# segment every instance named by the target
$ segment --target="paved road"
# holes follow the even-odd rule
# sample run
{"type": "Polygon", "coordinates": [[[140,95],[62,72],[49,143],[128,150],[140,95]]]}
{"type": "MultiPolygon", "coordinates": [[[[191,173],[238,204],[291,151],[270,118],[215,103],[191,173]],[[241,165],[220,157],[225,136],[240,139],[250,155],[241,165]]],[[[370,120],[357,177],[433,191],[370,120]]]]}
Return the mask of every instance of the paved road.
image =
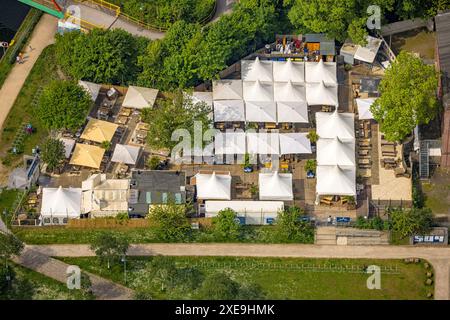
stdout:
{"type": "MultiPolygon", "coordinates": [[[[168,255],[179,256],[239,256],[262,257],[294,257],[317,258],[357,258],[380,259],[399,259],[411,257],[416,257],[428,260],[433,266],[435,270],[435,299],[446,300],[450,298],[449,293],[450,279],[449,275],[450,269],[450,248],[446,247],[439,248],[433,247],[387,246],[356,246],[298,245],[234,244],[140,244],[131,246],[128,254],[134,256],[168,255]]],[[[49,256],[64,256],[71,257],[94,256],[88,245],[44,245],[42,246],[27,246],[49,256]]]]}
{"type": "MultiPolygon", "coordinates": [[[[69,265],[61,261],[52,258],[47,255],[40,252],[29,247],[26,247],[20,257],[14,259],[15,262],[21,265],[61,282],[66,283],[67,279],[67,275],[66,272],[69,265]]],[[[92,284],[91,289],[98,300],[129,300],[133,298],[133,291],[130,289],[95,275],[88,273],[92,284]]]]}

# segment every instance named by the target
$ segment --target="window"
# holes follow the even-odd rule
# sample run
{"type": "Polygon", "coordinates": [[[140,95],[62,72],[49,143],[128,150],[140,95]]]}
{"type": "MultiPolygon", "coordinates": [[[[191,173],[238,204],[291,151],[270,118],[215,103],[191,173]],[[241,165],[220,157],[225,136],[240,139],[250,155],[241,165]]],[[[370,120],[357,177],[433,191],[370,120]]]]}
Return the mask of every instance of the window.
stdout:
{"type": "Polygon", "coordinates": [[[163,194],[162,192],[162,202],[163,204],[167,204],[168,202],[168,195],[165,191],[163,194]]]}
{"type": "Polygon", "coordinates": [[[63,224],[67,224],[68,222],[68,218],[63,218],[63,224]]]}
{"type": "Polygon", "coordinates": [[[51,223],[51,219],[47,217],[48,218],[44,218],[44,224],[50,224],[51,223]]]}
{"type": "Polygon", "coordinates": [[[178,204],[182,204],[182,197],[181,193],[175,193],[175,203],[178,204]]]}
{"type": "Polygon", "coordinates": [[[146,192],[146,202],[147,204],[151,204],[152,202],[151,192],[147,191],[149,192],[146,192]]]}
{"type": "Polygon", "coordinates": [[[53,218],[52,222],[53,220],[53,224],[59,224],[59,219],[57,218],[53,218]]]}

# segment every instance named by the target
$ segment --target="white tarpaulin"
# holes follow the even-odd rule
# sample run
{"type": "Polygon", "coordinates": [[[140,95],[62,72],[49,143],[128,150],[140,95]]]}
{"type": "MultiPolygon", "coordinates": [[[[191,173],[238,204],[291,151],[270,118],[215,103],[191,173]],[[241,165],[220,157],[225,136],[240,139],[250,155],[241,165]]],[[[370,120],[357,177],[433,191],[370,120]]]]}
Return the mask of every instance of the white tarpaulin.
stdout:
{"type": "Polygon", "coordinates": [[[316,191],[318,195],[343,195],[356,196],[356,171],[355,167],[343,168],[336,166],[317,166],[317,176],[316,191]]]}
{"type": "Polygon", "coordinates": [[[263,132],[255,133],[247,133],[247,152],[250,154],[262,154],[264,155],[279,154],[279,138],[278,133],[265,133],[263,132]]]}
{"type": "Polygon", "coordinates": [[[274,82],[274,101],[293,102],[297,102],[306,101],[306,88],[302,85],[295,84],[290,81],[286,82],[274,82]]]}
{"type": "Polygon", "coordinates": [[[72,151],[75,145],[75,141],[74,139],[66,138],[60,138],[59,140],[63,142],[65,149],[65,156],[66,158],[70,158],[72,151]]]}
{"type": "Polygon", "coordinates": [[[277,172],[270,173],[259,173],[259,200],[280,200],[289,201],[293,199],[292,174],[281,174],[277,172]]]}
{"type": "Polygon", "coordinates": [[[213,102],[214,110],[214,122],[222,122],[245,121],[244,101],[240,100],[222,100],[213,102]]]}
{"type": "Polygon", "coordinates": [[[215,154],[223,155],[224,154],[235,154],[242,155],[246,153],[246,136],[244,132],[225,132],[227,133],[218,132],[215,136],[214,142],[215,154]]]}
{"type": "Polygon", "coordinates": [[[309,105],[321,105],[338,106],[338,87],[334,85],[327,85],[323,82],[315,84],[309,83],[306,85],[306,100],[309,105]]]}
{"type": "Polygon", "coordinates": [[[277,123],[277,114],[276,103],[268,101],[255,102],[245,101],[245,106],[246,122],[260,122],[277,123]]]}
{"type": "Polygon", "coordinates": [[[211,174],[205,174],[199,173],[195,175],[196,181],[197,197],[200,199],[225,200],[231,200],[231,180],[232,178],[230,174],[217,174],[214,172],[211,174]]]}
{"type": "Polygon", "coordinates": [[[236,80],[213,80],[212,84],[213,86],[213,100],[242,100],[243,98],[242,84],[242,80],[236,80]]]}
{"type": "Polygon", "coordinates": [[[78,85],[82,87],[88,92],[91,97],[92,101],[94,101],[95,102],[99,94],[101,87],[102,87],[101,84],[98,84],[91,82],[80,80],[78,81],[78,85]]]}
{"type": "Polygon", "coordinates": [[[375,102],[375,98],[359,99],[360,98],[356,99],[356,103],[358,108],[358,117],[360,120],[369,119],[373,119],[373,116],[371,111],[370,110],[370,106],[375,102]]]}
{"type": "Polygon", "coordinates": [[[337,85],[337,81],[336,62],[325,62],[321,59],[320,62],[305,62],[305,75],[307,83],[319,83],[323,82],[330,85],[337,85]]]}
{"type": "Polygon", "coordinates": [[[274,92],[272,83],[264,83],[258,80],[256,81],[243,81],[243,93],[245,101],[274,101],[274,92]]]}
{"type": "Polygon", "coordinates": [[[42,197],[41,215],[44,217],[58,217],[79,218],[81,213],[81,192],[82,192],[80,188],[62,188],[61,186],[58,188],[43,188],[42,197]]]}
{"type": "Polygon", "coordinates": [[[237,216],[241,218],[247,225],[259,225],[272,224],[276,219],[279,212],[284,210],[284,201],[216,201],[205,201],[205,217],[213,217],[217,216],[219,212],[228,208],[229,208],[236,212],[237,216]]]}
{"type": "Polygon", "coordinates": [[[279,133],[280,147],[280,154],[310,154],[312,153],[311,149],[311,145],[306,133],[279,133]]]}
{"type": "Polygon", "coordinates": [[[355,166],[355,145],[354,141],[343,142],[337,138],[331,139],[324,139],[320,138],[317,142],[317,165],[338,165],[342,167],[355,166]]]}
{"type": "Polygon", "coordinates": [[[140,147],[128,145],[116,144],[113,155],[111,159],[112,162],[117,162],[126,164],[135,165],[139,157],[140,153],[140,147]]]}
{"type": "Polygon", "coordinates": [[[354,59],[369,63],[373,63],[376,57],[382,43],[382,40],[380,39],[369,36],[367,36],[367,45],[363,47],[362,46],[358,46],[354,56],[354,59]]]}
{"type": "Polygon", "coordinates": [[[149,88],[133,86],[130,86],[128,89],[122,105],[123,107],[127,107],[136,109],[151,108],[154,104],[156,100],[158,94],[158,90],[149,88]]]}
{"type": "Polygon", "coordinates": [[[303,102],[277,102],[277,119],[279,123],[309,123],[308,116],[308,107],[306,102],[302,101],[303,102]]]}
{"type": "Polygon", "coordinates": [[[255,60],[241,60],[241,79],[244,81],[256,81],[258,80],[268,82],[272,82],[273,80],[272,61],[261,61],[258,56],[255,60]]]}
{"type": "Polygon", "coordinates": [[[275,82],[286,82],[290,81],[298,83],[304,83],[305,79],[304,62],[295,62],[288,58],[286,62],[280,61],[273,61],[273,77],[275,82]]]}
{"type": "Polygon", "coordinates": [[[331,113],[327,112],[316,112],[316,119],[317,133],[320,138],[328,139],[332,139],[337,137],[342,141],[355,139],[354,122],[354,113],[340,113],[336,111],[331,113]]]}
{"type": "Polygon", "coordinates": [[[195,105],[201,103],[205,103],[207,106],[212,107],[213,95],[213,93],[211,92],[204,92],[194,91],[190,96],[190,98],[193,104],[195,105]]]}

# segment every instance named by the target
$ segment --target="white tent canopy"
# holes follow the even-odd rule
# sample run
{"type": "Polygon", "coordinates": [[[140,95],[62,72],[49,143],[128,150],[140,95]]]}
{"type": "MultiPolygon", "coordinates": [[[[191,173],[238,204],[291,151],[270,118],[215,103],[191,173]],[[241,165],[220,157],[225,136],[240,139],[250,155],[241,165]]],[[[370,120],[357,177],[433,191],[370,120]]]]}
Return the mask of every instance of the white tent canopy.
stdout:
{"type": "Polygon", "coordinates": [[[265,155],[274,154],[279,154],[279,133],[265,133],[261,132],[257,133],[251,132],[253,133],[247,133],[247,152],[250,154],[261,154],[265,155]]]}
{"type": "Polygon", "coordinates": [[[280,154],[310,154],[312,153],[311,149],[311,145],[306,133],[279,133],[280,147],[280,154]]]}
{"type": "Polygon", "coordinates": [[[361,99],[357,98],[356,101],[358,109],[358,116],[360,120],[364,120],[373,119],[373,116],[371,111],[370,110],[370,106],[374,104],[375,100],[374,98],[361,99]]]}
{"type": "Polygon", "coordinates": [[[281,174],[277,172],[271,173],[259,173],[259,200],[280,200],[289,201],[293,199],[292,174],[281,174]]]}
{"type": "Polygon", "coordinates": [[[117,162],[126,164],[135,165],[138,160],[140,153],[140,147],[128,145],[118,144],[116,144],[113,155],[111,159],[112,162],[117,162]]]}
{"type": "Polygon", "coordinates": [[[246,122],[266,122],[273,123],[271,122],[277,123],[277,114],[276,103],[268,101],[254,102],[246,101],[245,106],[246,122]]]}
{"type": "Polygon", "coordinates": [[[237,154],[242,155],[246,153],[246,136],[244,132],[228,132],[226,133],[218,132],[215,136],[214,142],[215,154],[223,155],[224,154],[237,154]]]}
{"type": "Polygon", "coordinates": [[[319,83],[323,82],[330,85],[337,85],[337,81],[336,70],[337,70],[335,62],[324,62],[322,59],[318,62],[306,62],[305,65],[306,83],[319,83]]]}
{"type": "Polygon", "coordinates": [[[91,97],[92,101],[94,101],[95,102],[99,94],[101,87],[102,87],[101,84],[98,84],[91,82],[80,80],[78,82],[79,86],[83,87],[89,94],[91,97]]]}
{"type": "Polygon", "coordinates": [[[257,56],[255,60],[241,60],[241,79],[244,81],[256,81],[258,80],[268,82],[272,82],[273,80],[272,61],[261,61],[257,56]]]}
{"type": "Polygon", "coordinates": [[[354,141],[343,142],[337,138],[331,139],[324,139],[320,138],[317,143],[317,165],[338,165],[342,167],[355,166],[355,145],[354,141]]]}
{"type": "Polygon", "coordinates": [[[304,62],[293,62],[290,58],[286,62],[278,61],[273,61],[273,77],[275,82],[285,82],[290,81],[298,83],[302,83],[305,82],[305,77],[304,62]]]}
{"type": "Polygon", "coordinates": [[[42,217],[58,217],[79,218],[81,213],[81,192],[82,192],[80,188],[62,188],[61,186],[58,188],[43,188],[41,212],[42,217]]]}
{"type": "Polygon", "coordinates": [[[213,80],[212,84],[213,86],[213,100],[239,100],[243,99],[242,80],[213,80]]]}
{"type": "Polygon", "coordinates": [[[226,122],[241,121],[245,121],[244,101],[240,100],[222,100],[213,102],[214,110],[214,122],[226,122]]]}
{"type": "Polygon", "coordinates": [[[254,81],[243,81],[243,95],[245,101],[274,101],[274,92],[272,83],[264,83],[259,80],[254,81]]]}
{"type": "Polygon", "coordinates": [[[320,138],[328,139],[332,139],[338,137],[342,141],[355,139],[354,122],[354,113],[340,113],[336,111],[331,113],[323,112],[317,112],[316,115],[317,133],[320,138]]]}
{"type": "Polygon", "coordinates": [[[306,91],[305,87],[297,84],[295,84],[290,81],[286,82],[274,82],[274,100],[276,101],[291,102],[295,102],[306,101],[306,91]]]}
{"type": "Polygon", "coordinates": [[[339,102],[338,101],[338,87],[334,85],[327,85],[323,82],[318,83],[308,83],[306,87],[306,100],[308,103],[308,105],[321,105],[338,106],[339,102]]]}
{"type": "Polygon", "coordinates": [[[122,106],[137,109],[141,109],[150,107],[154,107],[153,106],[156,100],[158,94],[158,90],[149,88],[133,86],[130,86],[127,92],[123,102],[122,106]]]}
{"type": "Polygon", "coordinates": [[[207,106],[212,107],[213,95],[213,93],[211,92],[205,92],[195,91],[190,94],[190,98],[193,104],[195,105],[201,103],[205,103],[207,106]]]}
{"type": "Polygon", "coordinates": [[[302,101],[300,102],[277,102],[277,119],[279,123],[309,123],[308,116],[308,107],[306,102],[302,101]]]}
{"type": "Polygon", "coordinates": [[[342,168],[338,166],[317,166],[317,178],[316,191],[318,195],[341,195],[356,196],[356,171],[355,167],[347,168],[342,168]]]}
{"type": "Polygon", "coordinates": [[[65,156],[66,158],[70,158],[72,151],[75,145],[75,141],[74,139],[66,138],[60,138],[59,140],[63,142],[65,149],[65,156]]]}
{"type": "Polygon", "coordinates": [[[230,174],[222,175],[214,172],[211,174],[207,174],[199,173],[195,175],[196,179],[197,197],[200,199],[225,200],[231,200],[231,180],[232,178],[230,174]]]}

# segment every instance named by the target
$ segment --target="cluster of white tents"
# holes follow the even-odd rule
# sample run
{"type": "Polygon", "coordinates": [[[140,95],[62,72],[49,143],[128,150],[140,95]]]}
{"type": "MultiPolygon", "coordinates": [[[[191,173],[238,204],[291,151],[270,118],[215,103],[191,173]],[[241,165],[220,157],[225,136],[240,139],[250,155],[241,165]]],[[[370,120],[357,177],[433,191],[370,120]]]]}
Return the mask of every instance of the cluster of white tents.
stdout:
{"type": "Polygon", "coordinates": [[[214,122],[256,122],[279,123],[308,123],[308,105],[325,105],[338,106],[338,91],[335,62],[299,62],[289,59],[285,62],[277,61],[263,61],[258,58],[254,60],[241,60],[241,80],[219,80],[213,81],[213,98],[214,122]]]}
{"type": "Polygon", "coordinates": [[[215,155],[224,155],[231,154],[242,155],[246,153],[251,154],[276,155],[299,154],[312,154],[311,145],[306,133],[290,133],[244,132],[218,132],[215,136],[214,143],[215,155]]]}
{"type": "Polygon", "coordinates": [[[356,196],[356,171],[355,148],[354,113],[340,113],[336,111],[329,113],[320,112],[316,113],[317,133],[319,137],[317,144],[317,179],[316,190],[317,196],[326,195],[356,196]]]}
{"type": "Polygon", "coordinates": [[[367,120],[374,119],[371,111],[370,108],[375,102],[376,98],[371,98],[361,99],[359,98],[355,100],[357,105],[358,111],[358,118],[361,120],[367,120]]]}
{"type": "MultiPolygon", "coordinates": [[[[231,186],[232,178],[230,173],[219,173],[213,172],[211,173],[197,173],[195,177],[196,181],[197,198],[204,200],[231,200],[231,186]]],[[[286,173],[270,172],[272,173],[259,173],[259,200],[275,200],[288,201],[293,200],[293,185],[292,174],[286,173]]]]}

